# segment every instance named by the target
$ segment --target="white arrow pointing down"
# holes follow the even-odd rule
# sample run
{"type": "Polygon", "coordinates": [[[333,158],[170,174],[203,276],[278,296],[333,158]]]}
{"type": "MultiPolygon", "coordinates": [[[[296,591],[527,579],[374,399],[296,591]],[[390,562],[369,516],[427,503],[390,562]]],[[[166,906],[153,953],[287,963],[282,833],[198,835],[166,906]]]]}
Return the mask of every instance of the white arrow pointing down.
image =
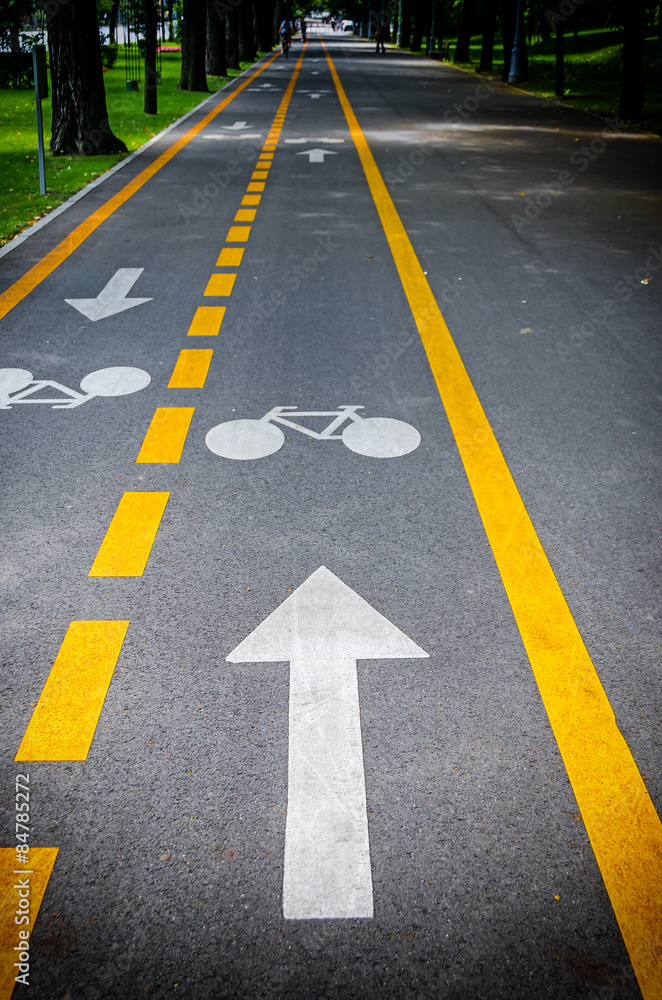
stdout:
{"type": "Polygon", "coordinates": [[[90,299],[65,299],[66,303],[71,305],[93,322],[116,314],[152,300],[152,298],[125,298],[135,283],[143,272],[143,268],[119,268],[96,298],[90,299]]]}
{"type": "Polygon", "coordinates": [[[345,918],[370,918],[374,915],[356,660],[378,658],[421,658],[429,655],[322,565],[226,658],[230,663],[290,661],[288,804],[285,840],[283,911],[286,919],[345,918]]]}

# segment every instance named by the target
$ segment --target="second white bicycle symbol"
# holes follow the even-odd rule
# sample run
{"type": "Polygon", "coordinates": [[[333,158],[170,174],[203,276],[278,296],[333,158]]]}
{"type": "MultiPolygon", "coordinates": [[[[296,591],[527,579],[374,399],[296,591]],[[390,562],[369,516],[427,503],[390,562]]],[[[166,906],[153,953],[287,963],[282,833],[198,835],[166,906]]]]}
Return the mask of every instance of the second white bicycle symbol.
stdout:
{"type": "Polygon", "coordinates": [[[295,406],[276,406],[259,419],[238,419],[224,422],[213,427],[206,436],[206,445],[215,454],[228,459],[247,460],[267,457],[280,449],[285,441],[285,436],[279,424],[321,441],[342,441],[352,452],[372,458],[392,458],[406,455],[417,448],[421,440],[419,431],[407,422],[385,417],[363,417],[358,412],[363,406],[343,405],[332,411],[299,411],[295,406]],[[320,431],[315,431],[294,419],[306,417],[329,417],[334,418],[320,431]]]}

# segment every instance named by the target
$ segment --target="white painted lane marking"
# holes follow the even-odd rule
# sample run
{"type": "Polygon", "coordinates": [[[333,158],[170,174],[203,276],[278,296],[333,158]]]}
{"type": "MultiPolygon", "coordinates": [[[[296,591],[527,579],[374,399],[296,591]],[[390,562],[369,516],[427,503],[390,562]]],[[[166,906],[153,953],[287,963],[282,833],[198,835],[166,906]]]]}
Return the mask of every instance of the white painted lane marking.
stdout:
{"type": "Polygon", "coordinates": [[[144,268],[124,268],[117,270],[115,274],[108,282],[96,298],[84,299],[66,299],[64,300],[93,322],[106,318],[139,305],[152,301],[152,298],[130,298],[126,297],[135,283],[143,272],[144,268]]]}
{"type": "Polygon", "coordinates": [[[303,137],[301,138],[289,138],[284,140],[285,143],[290,144],[304,144],[310,142],[321,142],[327,144],[337,144],[346,142],[343,138],[329,137],[312,138],[303,137]]]}
{"type": "Polygon", "coordinates": [[[343,405],[332,411],[300,411],[291,406],[275,406],[260,419],[242,419],[223,422],[212,428],[206,436],[206,446],[220,457],[236,460],[251,460],[270,456],[282,447],[285,437],[280,429],[273,426],[274,422],[320,441],[341,441],[354,453],[375,458],[391,458],[404,456],[415,450],[420,445],[421,437],[417,429],[406,422],[386,417],[366,418],[357,413],[363,406],[343,405]],[[296,419],[302,417],[329,417],[334,418],[320,431],[307,427],[296,419]],[[344,422],[345,428],[339,431],[344,422]]]}
{"type": "Polygon", "coordinates": [[[84,377],[80,384],[83,393],[69,388],[54,380],[34,380],[32,374],[26,370],[18,369],[0,369],[0,409],[10,409],[17,404],[42,404],[51,405],[53,409],[72,409],[97,396],[112,397],[130,394],[145,388],[151,381],[151,376],[144,370],[132,367],[111,367],[93,372],[84,377]],[[55,397],[35,396],[39,392],[47,388],[54,389],[62,395],[55,397]]]}
{"type": "Polygon", "coordinates": [[[360,659],[428,658],[428,654],[325,567],[321,566],[226,658],[231,663],[290,661],[288,800],[284,863],[283,912],[286,919],[328,919],[371,918],[374,913],[356,661],[360,659]]]}
{"type": "Polygon", "coordinates": [[[246,121],[236,121],[231,125],[225,125],[221,127],[229,131],[238,131],[251,127],[247,125],[246,121]]]}

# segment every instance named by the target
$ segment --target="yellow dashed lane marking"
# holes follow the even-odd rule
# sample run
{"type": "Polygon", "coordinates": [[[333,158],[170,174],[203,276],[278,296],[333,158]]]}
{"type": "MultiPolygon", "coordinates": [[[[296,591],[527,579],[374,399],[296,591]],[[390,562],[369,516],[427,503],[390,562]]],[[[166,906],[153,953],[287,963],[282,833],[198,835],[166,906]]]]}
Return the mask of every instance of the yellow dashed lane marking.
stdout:
{"type": "Polygon", "coordinates": [[[203,388],[205,383],[213,353],[213,348],[207,349],[185,349],[181,350],[170,380],[167,388],[203,388]]]}
{"type": "Polygon", "coordinates": [[[179,463],[190,424],[194,411],[194,407],[158,407],[155,412],[136,460],[137,463],[179,463]]]}
{"type": "Polygon", "coordinates": [[[245,249],[240,247],[236,248],[232,248],[224,247],[220,253],[217,262],[217,266],[227,266],[236,267],[240,265],[245,251],[245,249]]]}
{"type": "Polygon", "coordinates": [[[235,90],[153,162],[104,204],[97,209],[62,241],[23,276],[0,295],[0,320],[6,315],[80,246],[86,238],[127,201],[183,148],[196,136],[278,57],[278,52],[271,57],[255,72],[246,78],[235,90]]]}
{"type": "MultiPolygon", "coordinates": [[[[231,226],[226,237],[226,242],[246,242],[250,236],[251,226],[231,226]]],[[[263,184],[261,188],[265,188],[263,184]]]]}
{"type": "Polygon", "coordinates": [[[257,213],[256,209],[241,208],[237,210],[234,219],[235,222],[254,222],[257,213]]]}
{"type": "MultiPolygon", "coordinates": [[[[0,1000],[10,1000],[15,986],[15,977],[22,974],[14,965],[20,953],[14,949],[24,940],[19,937],[19,931],[27,931],[30,940],[59,849],[55,847],[31,847],[28,854],[29,864],[16,863],[16,852],[14,847],[0,848],[0,1000]],[[20,896],[20,881],[29,880],[29,903],[28,922],[16,923],[20,896]]],[[[29,962],[31,973],[34,967],[34,959],[32,955],[29,962]]],[[[18,990],[24,989],[24,984],[18,983],[18,990]]],[[[33,981],[29,975],[28,984],[33,981]]]]}
{"type": "Polygon", "coordinates": [[[248,194],[243,196],[241,203],[241,205],[249,206],[255,205],[255,206],[259,205],[261,199],[261,195],[248,194]]]}
{"type": "Polygon", "coordinates": [[[124,492],[89,574],[90,577],[126,577],[141,576],[144,571],[154,540],[169,497],[169,492],[124,492]]]}
{"type": "Polygon", "coordinates": [[[128,627],[129,621],[73,621],[70,625],[37,704],[16,757],[16,762],[33,761],[81,761],[87,758],[98,721],[128,627]]]}
{"type": "Polygon", "coordinates": [[[188,331],[188,336],[218,336],[226,309],[226,306],[202,306],[197,309],[188,331]]]}
{"type": "Polygon", "coordinates": [[[662,1000],[662,825],[629,749],[618,728],[614,713],[455,345],[328,53],[327,60],[343,110],[422,341],[518,626],[608,892],[645,1000],[662,1000]]]}
{"type": "Polygon", "coordinates": [[[255,192],[263,192],[265,189],[265,182],[249,182],[246,189],[248,193],[255,192]]]}
{"type": "Polygon", "coordinates": [[[228,273],[221,274],[214,274],[210,277],[206,288],[204,292],[204,296],[230,296],[236,279],[236,274],[228,273]]]}

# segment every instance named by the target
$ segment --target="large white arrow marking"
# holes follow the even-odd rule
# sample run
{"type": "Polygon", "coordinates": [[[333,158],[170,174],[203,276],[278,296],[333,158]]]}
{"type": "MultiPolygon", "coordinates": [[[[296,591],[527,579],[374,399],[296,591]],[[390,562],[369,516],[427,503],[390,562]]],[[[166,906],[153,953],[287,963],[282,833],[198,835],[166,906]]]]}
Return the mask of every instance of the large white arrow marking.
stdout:
{"type": "Polygon", "coordinates": [[[242,130],[251,127],[244,121],[237,121],[232,125],[226,125],[222,126],[224,129],[236,131],[242,130]]]}
{"type": "Polygon", "coordinates": [[[131,289],[142,273],[144,268],[124,268],[117,271],[96,298],[90,299],[66,299],[64,300],[93,322],[116,314],[152,300],[152,298],[126,298],[131,289]]]}
{"type": "Polygon", "coordinates": [[[230,663],[290,661],[289,746],[289,777],[284,869],[283,910],[287,919],[342,918],[370,918],[374,913],[356,663],[357,659],[425,657],[429,655],[322,565],[226,658],[230,663]]]}
{"type": "Polygon", "coordinates": [[[312,150],[301,151],[295,155],[304,155],[309,157],[309,163],[324,163],[324,156],[335,155],[339,155],[333,151],[325,150],[321,148],[310,149],[312,150]]]}

